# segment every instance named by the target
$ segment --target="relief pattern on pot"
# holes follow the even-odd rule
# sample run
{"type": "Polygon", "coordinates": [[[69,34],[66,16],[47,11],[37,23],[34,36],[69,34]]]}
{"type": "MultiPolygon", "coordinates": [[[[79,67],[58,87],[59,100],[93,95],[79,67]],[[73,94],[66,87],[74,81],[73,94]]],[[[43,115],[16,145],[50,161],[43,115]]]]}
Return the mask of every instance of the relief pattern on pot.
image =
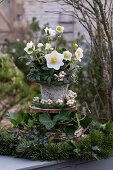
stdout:
{"type": "Polygon", "coordinates": [[[40,85],[40,87],[41,95],[42,99],[46,100],[51,99],[55,105],[57,103],[55,102],[59,99],[63,100],[63,102],[64,102],[66,94],[67,94],[68,89],[69,85],[65,84],[67,85],[56,86],[52,85],[51,86],[45,85],[40,85]]]}

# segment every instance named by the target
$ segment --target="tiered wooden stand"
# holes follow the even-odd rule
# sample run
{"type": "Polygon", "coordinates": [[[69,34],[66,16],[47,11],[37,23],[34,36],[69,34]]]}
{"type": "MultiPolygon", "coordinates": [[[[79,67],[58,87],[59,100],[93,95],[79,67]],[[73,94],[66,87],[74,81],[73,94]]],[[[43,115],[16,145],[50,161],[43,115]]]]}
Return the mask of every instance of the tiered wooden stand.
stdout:
{"type": "MultiPolygon", "coordinates": [[[[45,109],[39,108],[34,106],[30,106],[30,110],[38,113],[42,113],[46,112],[52,114],[58,114],[62,109],[45,109]]],[[[72,112],[76,110],[77,109],[76,106],[72,106],[74,107],[64,108],[63,109],[64,110],[69,110],[67,111],[72,112]]]]}

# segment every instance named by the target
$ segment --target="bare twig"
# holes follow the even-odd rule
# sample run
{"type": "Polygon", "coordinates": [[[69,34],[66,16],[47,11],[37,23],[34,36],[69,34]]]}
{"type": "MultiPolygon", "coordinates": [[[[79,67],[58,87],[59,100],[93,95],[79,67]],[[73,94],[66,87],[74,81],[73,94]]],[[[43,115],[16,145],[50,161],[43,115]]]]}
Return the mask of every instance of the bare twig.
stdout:
{"type": "Polygon", "coordinates": [[[4,0],[1,0],[0,3],[1,4],[4,0]]]}

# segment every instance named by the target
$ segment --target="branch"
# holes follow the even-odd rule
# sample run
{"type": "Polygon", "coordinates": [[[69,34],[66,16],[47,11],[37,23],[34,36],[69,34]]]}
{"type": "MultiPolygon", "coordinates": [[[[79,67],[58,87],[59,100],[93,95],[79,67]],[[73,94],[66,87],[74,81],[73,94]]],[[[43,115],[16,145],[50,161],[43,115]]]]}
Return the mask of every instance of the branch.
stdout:
{"type": "Polygon", "coordinates": [[[1,4],[4,0],[1,0],[0,3],[1,4]]]}

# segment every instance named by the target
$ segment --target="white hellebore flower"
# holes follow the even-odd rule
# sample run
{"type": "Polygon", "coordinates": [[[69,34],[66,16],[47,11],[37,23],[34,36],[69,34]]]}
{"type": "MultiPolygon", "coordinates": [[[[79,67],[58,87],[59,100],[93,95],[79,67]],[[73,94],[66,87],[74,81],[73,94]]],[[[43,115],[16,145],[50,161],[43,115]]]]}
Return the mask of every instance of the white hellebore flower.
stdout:
{"type": "Polygon", "coordinates": [[[28,54],[32,54],[33,52],[34,49],[35,51],[35,47],[32,41],[29,43],[27,43],[27,45],[24,49],[28,54]]]}
{"type": "Polygon", "coordinates": [[[57,25],[56,30],[58,33],[63,33],[64,29],[64,27],[62,26],[58,26],[57,25]]]}
{"type": "Polygon", "coordinates": [[[55,70],[59,70],[61,65],[62,66],[65,64],[62,62],[64,58],[63,54],[61,54],[54,50],[54,52],[53,50],[50,54],[46,54],[45,56],[47,63],[47,67],[50,68],[54,68],[55,70]]]}
{"type": "Polygon", "coordinates": [[[43,44],[42,43],[38,43],[37,47],[38,45],[38,48],[42,48],[43,46],[43,44]]]}
{"type": "Polygon", "coordinates": [[[69,60],[70,62],[72,55],[72,53],[68,51],[64,51],[63,53],[64,57],[64,60],[69,60]]]}
{"type": "Polygon", "coordinates": [[[47,50],[51,49],[51,44],[47,43],[46,44],[45,49],[47,49],[47,50]]]}
{"type": "Polygon", "coordinates": [[[83,50],[79,47],[76,51],[75,53],[76,57],[77,60],[81,61],[81,59],[83,56],[83,50]]]}
{"type": "Polygon", "coordinates": [[[53,31],[51,28],[46,27],[44,30],[45,30],[47,36],[55,36],[56,33],[54,29],[53,31]]]}

